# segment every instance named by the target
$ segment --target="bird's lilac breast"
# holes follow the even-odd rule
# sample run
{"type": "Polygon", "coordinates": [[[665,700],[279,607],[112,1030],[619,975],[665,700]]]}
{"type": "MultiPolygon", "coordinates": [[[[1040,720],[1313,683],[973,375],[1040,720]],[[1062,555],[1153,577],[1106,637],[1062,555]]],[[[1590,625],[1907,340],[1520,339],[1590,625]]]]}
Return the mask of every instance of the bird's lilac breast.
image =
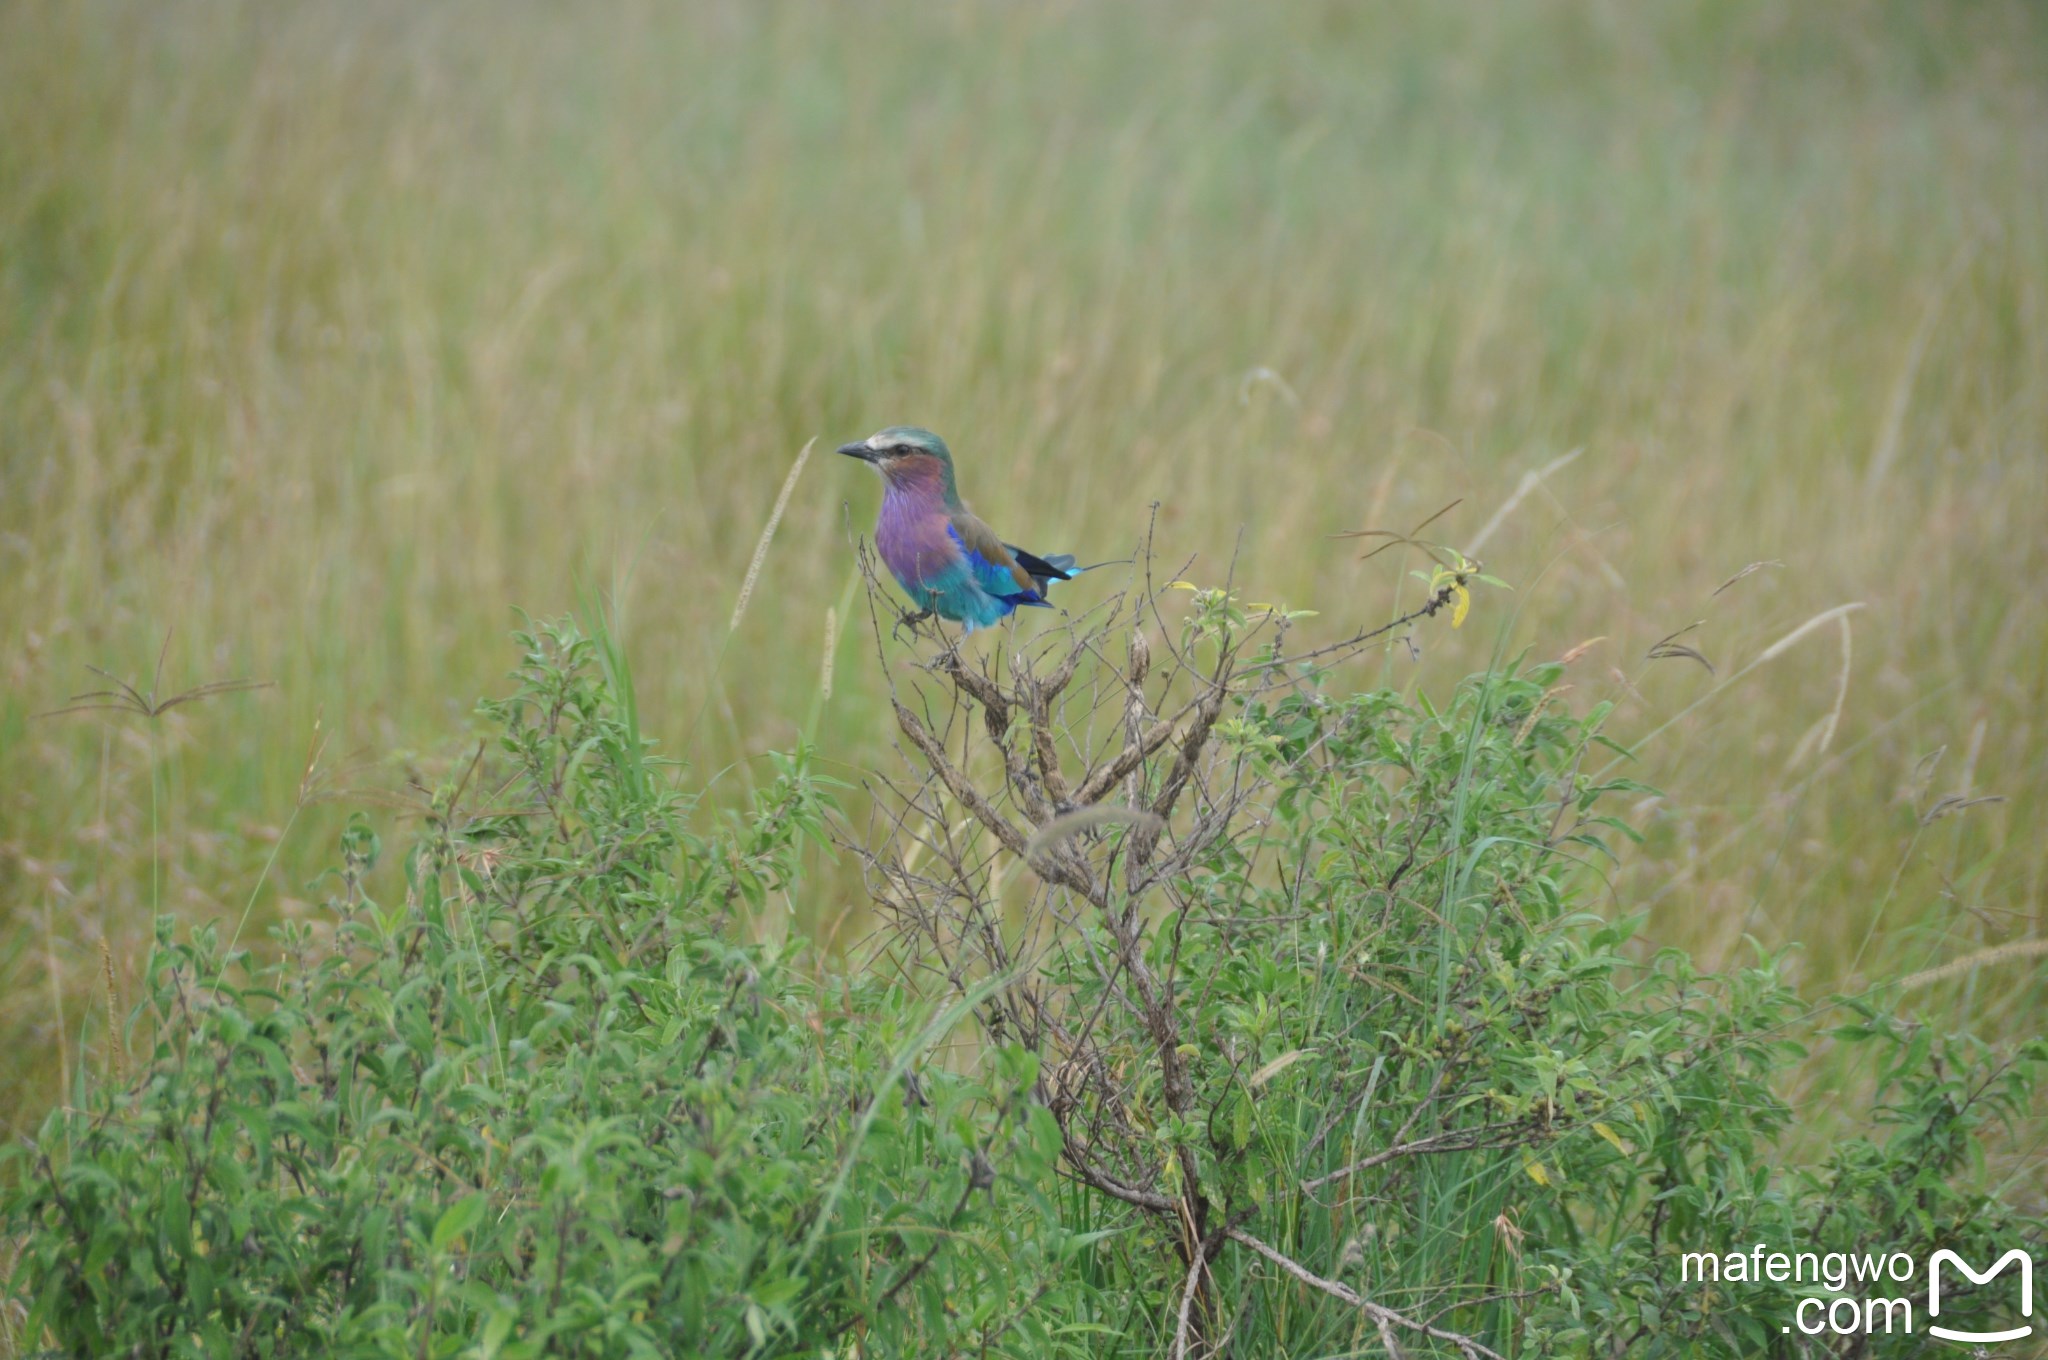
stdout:
{"type": "Polygon", "coordinates": [[[941,584],[941,578],[957,573],[963,565],[959,548],[950,531],[950,521],[943,500],[892,487],[884,497],[876,532],[876,548],[893,576],[915,599],[925,588],[941,584]]]}

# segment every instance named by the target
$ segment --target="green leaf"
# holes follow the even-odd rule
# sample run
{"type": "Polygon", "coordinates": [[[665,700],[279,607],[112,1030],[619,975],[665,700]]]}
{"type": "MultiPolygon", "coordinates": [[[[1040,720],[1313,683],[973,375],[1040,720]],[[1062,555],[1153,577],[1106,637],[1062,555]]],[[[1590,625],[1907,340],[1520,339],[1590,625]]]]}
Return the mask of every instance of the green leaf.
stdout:
{"type": "Polygon", "coordinates": [[[431,1249],[437,1253],[444,1252],[460,1237],[471,1229],[483,1216],[486,1206],[485,1197],[480,1193],[473,1193],[456,1201],[441,1214],[434,1227],[431,1238],[431,1249]]]}

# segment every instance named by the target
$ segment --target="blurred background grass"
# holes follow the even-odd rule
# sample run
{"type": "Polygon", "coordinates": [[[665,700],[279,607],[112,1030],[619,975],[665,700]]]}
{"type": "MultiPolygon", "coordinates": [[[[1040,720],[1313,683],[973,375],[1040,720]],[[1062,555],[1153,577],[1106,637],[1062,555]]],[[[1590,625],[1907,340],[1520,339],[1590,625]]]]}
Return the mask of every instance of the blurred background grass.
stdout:
{"type": "MultiPolygon", "coordinates": [[[[1467,545],[1535,470],[1582,450],[1512,506],[1480,554],[1516,593],[1486,592],[1462,631],[1430,626],[1350,682],[1443,689],[1502,646],[1552,659],[1588,641],[1558,702],[1618,701],[1617,739],[1659,732],[1633,773],[1666,792],[1629,810],[1647,840],[1612,885],[1619,907],[1651,906],[1651,938],[1734,959],[1744,935],[1796,944],[1807,989],[1866,984],[2017,945],[1909,989],[1900,1003],[2011,1034],[2039,1032],[2042,999],[2044,565],[2048,565],[2048,15],[2026,3],[819,5],[265,4],[23,0],[0,8],[0,1112],[31,1123],[134,995],[153,905],[249,931],[313,898],[352,797],[297,808],[307,752],[324,740],[319,791],[394,790],[459,756],[472,702],[508,668],[511,606],[561,613],[582,581],[618,595],[648,726],[723,791],[744,789],[765,750],[791,746],[818,696],[826,627],[878,494],[861,470],[821,455],[805,468],[738,633],[725,633],[749,554],[799,448],[915,421],[950,439],[977,507],[1020,542],[1095,558],[1127,554],[1159,501],[1161,555],[1220,581],[1234,546],[1246,595],[1313,609],[1331,634],[1393,611],[1404,565],[1328,535],[1411,524],[1462,496],[1434,533],[1467,545]],[[243,675],[276,684],[142,718],[101,712],[41,719],[106,668],[146,688],[167,634],[162,693],[243,675]],[[1819,627],[1716,694],[1714,688],[1819,612],[1852,601],[1865,608],[1819,627]],[[1696,620],[1684,639],[1717,667],[1647,653],[1696,620]]],[[[816,740],[844,776],[884,760],[890,736],[873,652],[849,625],[816,740]]],[[[830,866],[798,927],[838,919],[858,884],[830,866]]]]}

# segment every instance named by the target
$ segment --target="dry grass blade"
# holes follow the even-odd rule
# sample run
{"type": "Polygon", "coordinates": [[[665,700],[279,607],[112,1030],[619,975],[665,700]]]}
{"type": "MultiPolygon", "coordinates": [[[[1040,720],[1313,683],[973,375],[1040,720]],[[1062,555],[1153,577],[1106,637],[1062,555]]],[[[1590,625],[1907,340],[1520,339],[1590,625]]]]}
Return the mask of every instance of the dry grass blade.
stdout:
{"type": "Polygon", "coordinates": [[[151,720],[181,705],[207,698],[271,687],[273,682],[245,679],[206,682],[160,701],[156,699],[172,633],[167,630],[156,664],[149,690],[144,692],[102,667],[87,663],[84,669],[110,683],[111,688],[75,694],[61,707],[31,715],[38,720],[89,711],[126,711],[151,720]]]}
{"type": "Polygon", "coordinates": [[[1829,622],[1864,608],[1864,604],[1859,601],[1836,606],[1813,616],[1766,648],[1745,670],[1773,660],[1788,650],[1809,633],[1829,622]]]}
{"type": "Polygon", "coordinates": [[[1038,830],[1026,844],[1024,858],[1030,859],[1092,829],[1109,825],[1131,825],[1155,832],[1163,829],[1164,823],[1158,816],[1142,810],[1112,806],[1089,806],[1057,816],[1038,830]]]}
{"type": "Polygon", "coordinates": [[[1980,718],[1973,727],[1966,751],[1963,768],[1956,791],[1967,796],[1973,788],[1978,762],[1989,727],[1988,721],[1980,718]]]}
{"type": "Polygon", "coordinates": [[[1829,712],[1801,738],[1787,764],[1788,769],[1796,766],[1810,753],[1823,754],[1831,747],[1847,703],[1853,664],[1853,638],[1849,618],[1845,615],[1838,619],[1841,647],[1841,656],[1835,701],[1829,712]]]}
{"type": "Polygon", "coordinates": [[[1952,291],[1975,253],[1977,240],[1973,237],[1962,242],[1924,306],[1892,388],[1885,415],[1868,464],[1865,479],[1866,492],[1876,492],[1888,478],[1902,448],[1904,430],[1913,395],[1932,338],[1952,291]]]}
{"type": "Polygon", "coordinates": [[[1550,476],[1578,459],[1585,452],[1581,446],[1553,460],[1541,468],[1525,473],[1515,490],[1471,540],[1465,551],[1467,557],[1477,557],[1480,550],[1498,528],[1526,497],[1538,488],[1550,476]]]}
{"type": "Polygon", "coordinates": [[[748,607],[767,553],[792,496],[795,486],[816,442],[815,436],[806,442],[786,477],[748,566],[729,624],[729,631],[737,631],[748,607]]]}
{"type": "Polygon", "coordinates": [[[158,705],[157,712],[165,711],[173,707],[200,699],[232,693],[244,692],[273,687],[273,681],[245,679],[240,679],[207,683],[173,696],[158,705]]]}
{"type": "Polygon", "coordinates": [[[153,672],[150,692],[152,696],[161,688],[162,674],[172,636],[173,629],[167,627],[164,639],[161,645],[155,668],[153,672]]]}
{"type": "Polygon", "coordinates": [[[1597,644],[1606,640],[1606,635],[1598,635],[1581,642],[1572,647],[1559,657],[1558,664],[1562,666],[1568,666],[1581,658],[1597,644]]]}
{"type": "Polygon", "coordinates": [[[830,701],[833,690],[836,648],[838,639],[839,622],[837,609],[829,606],[826,612],[825,630],[820,669],[818,696],[821,703],[830,701]]]}
{"type": "Polygon", "coordinates": [[[98,691],[74,696],[65,706],[35,714],[35,718],[49,718],[82,712],[111,710],[131,712],[146,718],[154,718],[184,704],[225,694],[244,692],[272,687],[273,682],[243,679],[208,683],[172,696],[160,702],[136,694],[125,686],[122,692],[98,691]]]}
{"type": "MultiPolygon", "coordinates": [[[[1776,659],[1809,634],[1826,624],[1865,607],[1861,601],[1855,601],[1832,607],[1811,617],[1780,638],[1728,677],[1720,680],[1704,694],[1687,704],[1634,742],[1631,754],[1610,760],[1596,772],[1596,777],[1603,777],[1624,760],[1634,759],[1641,750],[1702,706],[1726,691],[1758,668],[1776,659]]],[[[1619,683],[1641,702],[1644,698],[1617,668],[1610,673],[1619,683]]]]}
{"type": "Polygon", "coordinates": [[[1389,548],[1407,545],[1417,547],[1440,565],[1449,566],[1449,562],[1440,554],[1441,546],[1419,539],[1420,533],[1462,503],[1462,497],[1448,503],[1404,534],[1395,531],[1374,529],[1342,532],[1331,536],[1338,539],[1365,538],[1382,538],[1391,540],[1362,555],[1360,561],[1368,560],[1389,548]]]}
{"type": "Polygon", "coordinates": [[[1965,973],[1978,968],[2008,961],[2048,956],[2048,938],[2017,941],[1976,951],[1941,965],[1910,974],[1900,980],[1902,990],[1910,990],[1965,973]]]}
{"type": "Polygon", "coordinates": [[[1261,365],[1248,370],[1239,384],[1238,401],[1241,406],[1249,405],[1253,389],[1261,384],[1270,386],[1280,393],[1290,406],[1300,407],[1300,399],[1295,390],[1280,373],[1270,367],[1261,365]]]}
{"type": "Polygon", "coordinates": [[[1977,806],[2005,802],[2003,795],[1984,795],[1972,797],[1952,793],[1936,801],[1920,819],[1923,826],[1945,817],[1957,814],[1977,806]]]}
{"type": "Polygon", "coordinates": [[[74,696],[73,701],[60,708],[38,712],[30,716],[34,719],[39,720],[85,712],[114,710],[147,713],[147,711],[125,701],[111,700],[100,702],[81,702],[85,700],[97,700],[103,696],[97,694],[74,696]]]}
{"type": "Polygon", "coordinates": [[[1312,1049],[1294,1049],[1279,1056],[1260,1067],[1247,1081],[1247,1086],[1254,1091],[1258,1089],[1303,1058],[1311,1055],[1316,1051],[1312,1049]]]}
{"type": "Polygon", "coordinates": [[[1751,575],[1768,568],[1783,568],[1786,564],[1777,560],[1759,560],[1751,563],[1723,582],[1711,593],[1710,597],[1717,596],[1751,575]]]}
{"type": "Polygon", "coordinates": [[[1651,660],[1679,658],[1694,660],[1708,670],[1710,674],[1715,673],[1715,667],[1697,648],[1676,641],[1680,638],[1700,627],[1703,621],[1696,622],[1667,636],[1648,648],[1647,655],[1651,660]]]}

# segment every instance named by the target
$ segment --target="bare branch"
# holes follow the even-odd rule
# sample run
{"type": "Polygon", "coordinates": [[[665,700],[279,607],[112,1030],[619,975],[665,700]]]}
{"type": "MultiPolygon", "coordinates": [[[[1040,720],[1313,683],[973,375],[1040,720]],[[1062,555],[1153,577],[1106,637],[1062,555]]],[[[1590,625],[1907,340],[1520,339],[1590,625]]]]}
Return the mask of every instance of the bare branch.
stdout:
{"type": "Polygon", "coordinates": [[[1385,1339],[1391,1326],[1422,1334],[1455,1346],[1470,1360],[1487,1357],[1491,1360],[1505,1360],[1499,1354],[1468,1336],[1439,1328],[1368,1300],[1341,1282],[1323,1278],[1242,1229],[1233,1228],[1228,1231],[1229,1239],[1247,1247],[1301,1282],[1362,1311],[1378,1326],[1385,1339]]]}

